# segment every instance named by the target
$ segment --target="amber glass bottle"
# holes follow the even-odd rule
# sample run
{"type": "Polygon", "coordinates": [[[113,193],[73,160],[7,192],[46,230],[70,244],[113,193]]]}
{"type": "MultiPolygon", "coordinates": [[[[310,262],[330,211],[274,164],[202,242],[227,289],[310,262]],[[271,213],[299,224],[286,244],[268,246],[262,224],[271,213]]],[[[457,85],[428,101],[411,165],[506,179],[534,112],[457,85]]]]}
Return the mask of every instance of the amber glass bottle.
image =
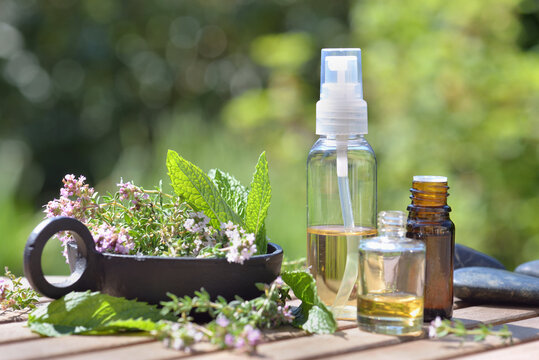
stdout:
{"type": "Polygon", "coordinates": [[[426,246],[426,258],[424,304],[424,321],[430,321],[439,316],[443,318],[451,318],[453,303],[453,272],[454,240],[455,227],[449,216],[451,209],[447,204],[448,191],[447,178],[440,176],[414,176],[410,197],[412,201],[408,208],[409,213],[407,223],[407,237],[423,241],[426,246]]]}

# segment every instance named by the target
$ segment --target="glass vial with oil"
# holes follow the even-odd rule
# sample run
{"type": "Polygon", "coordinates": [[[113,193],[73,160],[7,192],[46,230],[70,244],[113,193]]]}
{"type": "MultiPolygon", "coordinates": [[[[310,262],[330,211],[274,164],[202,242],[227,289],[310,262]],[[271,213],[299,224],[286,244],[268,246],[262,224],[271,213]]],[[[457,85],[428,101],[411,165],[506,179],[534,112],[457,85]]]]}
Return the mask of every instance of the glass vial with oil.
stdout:
{"type": "Polygon", "coordinates": [[[376,235],[376,161],[373,149],[365,138],[367,132],[367,104],[363,99],[361,69],[361,49],[323,49],[321,67],[321,92],[316,111],[316,133],[320,136],[310,151],[307,162],[307,262],[316,281],[319,295],[326,305],[330,307],[337,318],[354,320],[356,316],[356,303],[358,266],[357,247],[360,239],[376,235]]]}
{"type": "Polygon", "coordinates": [[[453,307],[453,262],[455,242],[455,227],[449,216],[451,209],[447,204],[448,188],[447,178],[443,176],[414,176],[411,191],[411,203],[407,208],[409,212],[407,223],[407,237],[422,241],[426,246],[425,296],[424,313],[424,321],[431,321],[438,317],[449,319],[452,315],[453,307]]]}
{"type": "Polygon", "coordinates": [[[378,216],[379,236],[373,238],[360,241],[359,250],[359,271],[360,275],[358,284],[357,313],[358,326],[365,331],[394,335],[409,335],[421,333],[423,321],[423,301],[425,262],[425,246],[422,242],[406,238],[406,214],[401,211],[382,211],[378,216]]]}

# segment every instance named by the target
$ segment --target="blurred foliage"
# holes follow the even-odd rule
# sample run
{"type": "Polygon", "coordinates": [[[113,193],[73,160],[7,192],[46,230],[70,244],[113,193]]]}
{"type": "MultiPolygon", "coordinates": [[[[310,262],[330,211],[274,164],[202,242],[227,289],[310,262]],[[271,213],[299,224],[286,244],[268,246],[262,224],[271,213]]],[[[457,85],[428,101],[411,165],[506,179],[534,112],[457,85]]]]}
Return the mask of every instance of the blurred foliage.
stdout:
{"type": "MultiPolygon", "coordinates": [[[[162,179],[168,185],[164,163],[168,147],[206,169],[222,167],[247,184],[258,153],[267,150],[274,195],[268,218],[268,233],[292,259],[305,254],[305,158],[314,139],[315,107],[319,90],[319,49],[325,47],[362,47],[364,91],[369,107],[370,131],[368,138],[377,153],[379,166],[379,209],[405,209],[413,174],[447,174],[451,188],[452,217],[457,226],[457,240],[501,259],[510,268],[524,261],[539,258],[539,146],[539,3],[535,0],[464,1],[372,0],[344,2],[285,0],[257,1],[208,1],[0,0],[0,230],[0,263],[19,273],[25,238],[41,217],[40,206],[57,195],[65,173],[85,174],[101,193],[112,189],[121,177],[148,187],[162,179]]],[[[50,273],[60,268],[62,259],[59,254],[57,263],[50,266],[50,273]]]]}

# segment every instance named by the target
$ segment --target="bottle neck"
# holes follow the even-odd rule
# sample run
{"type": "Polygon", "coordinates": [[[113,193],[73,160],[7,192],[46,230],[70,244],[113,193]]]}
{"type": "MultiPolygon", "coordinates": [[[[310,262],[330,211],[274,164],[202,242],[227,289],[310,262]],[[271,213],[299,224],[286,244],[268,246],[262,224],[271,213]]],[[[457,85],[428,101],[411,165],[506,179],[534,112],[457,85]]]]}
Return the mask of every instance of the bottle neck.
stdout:
{"type": "Polygon", "coordinates": [[[442,221],[450,219],[449,214],[451,208],[447,205],[440,207],[420,207],[410,204],[412,205],[408,205],[407,210],[409,211],[408,220],[422,220],[435,222],[442,221]]]}
{"type": "Polygon", "coordinates": [[[383,238],[404,238],[406,233],[406,214],[401,211],[383,211],[378,214],[379,235],[383,238]]]}
{"type": "Polygon", "coordinates": [[[429,182],[413,181],[412,187],[410,190],[412,194],[410,197],[412,201],[412,206],[423,207],[442,207],[447,206],[448,189],[447,182],[429,182]]]}
{"type": "MultiPolygon", "coordinates": [[[[364,138],[364,134],[350,134],[345,136],[339,135],[339,137],[340,139],[345,138],[349,141],[353,140],[357,140],[361,138],[364,138]]],[[[320,139],[327,140],[337,141],[337,135],[320,135],[320,139]]]]}
{"type": "Polygon", "coordinates": [[[411,190],[411,203],[408,207],[409,214],[409,218],[414,219],[422,219],[436,221],[449,219],[449,213],[452,209],[447,204],[447,198],[449,195],[447,182],[425,181],[415,181],[414,179],[411,190]]]}
{"type": "Polygon", "coordinates": [[[405,237],[406,233],[406,231],[404,227],[399,227],[398,229],[396,228],[391,229],[385,228],[380,228],[379,231],[379,236],[389,238],[401,238],[405,237]]]}

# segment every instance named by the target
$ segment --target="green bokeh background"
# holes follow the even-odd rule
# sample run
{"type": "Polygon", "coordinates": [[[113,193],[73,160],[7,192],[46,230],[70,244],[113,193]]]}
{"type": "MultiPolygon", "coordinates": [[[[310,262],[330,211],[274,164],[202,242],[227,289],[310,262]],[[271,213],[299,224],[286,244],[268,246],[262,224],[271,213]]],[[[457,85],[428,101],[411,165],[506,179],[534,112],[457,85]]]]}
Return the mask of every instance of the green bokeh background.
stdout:
{"type": "MultiPolygon", "coordinates": [[[[364,92],[369,108],[369,140],[377,154],[379,183],[378,210],[406,209],[413,174],[448,175],[457,241],[497,257],[509,268],[539,256],[539,2],[533,0],[467,1],[418,0],[308,1],[281,0],[263,1],[219,1],[0,0],[0,265],[8,265],[16,274],[22,272],[22,252],[27,236],[42,217],[41,206],[58,195],[64,173],[84,174],[99,192],[113,191],[120,178],[150,187],[162,179],[169,189],[165,166],[166,150],[173,149],[205,170],[218,167],[235,175],[247,185],[260,151],[267,150],[273,194],[267,226],[269,237],[283,246],[289,259],[305,255],[305,160],[315,138],[315,104],[318,99],[320,49],[326,47],[362,47],[364,92]]],[[[65,263],[53,246],[46,255],[46,273],[65,272],[65,263]]]]}

